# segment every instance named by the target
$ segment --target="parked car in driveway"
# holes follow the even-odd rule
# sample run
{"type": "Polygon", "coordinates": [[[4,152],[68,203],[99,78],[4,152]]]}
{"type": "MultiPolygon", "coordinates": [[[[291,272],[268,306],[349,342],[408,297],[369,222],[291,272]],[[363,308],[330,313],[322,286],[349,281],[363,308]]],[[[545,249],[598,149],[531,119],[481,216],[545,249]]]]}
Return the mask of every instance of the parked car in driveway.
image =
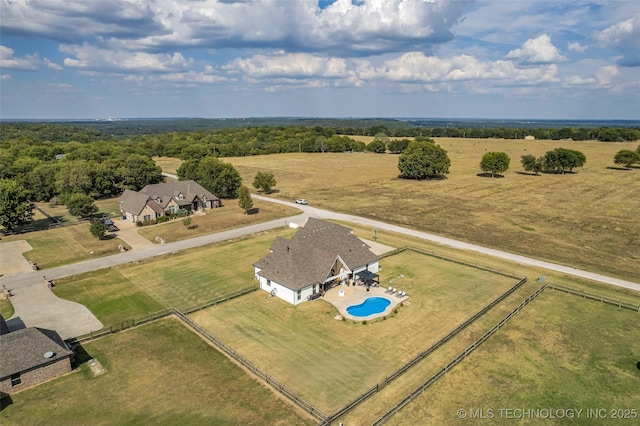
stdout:
{"type": "Polygon", "coordinates": [[[294,202],[296,202],[296,204],[306,205],[308,204],[306,199],[298,199],[294,202]]]}

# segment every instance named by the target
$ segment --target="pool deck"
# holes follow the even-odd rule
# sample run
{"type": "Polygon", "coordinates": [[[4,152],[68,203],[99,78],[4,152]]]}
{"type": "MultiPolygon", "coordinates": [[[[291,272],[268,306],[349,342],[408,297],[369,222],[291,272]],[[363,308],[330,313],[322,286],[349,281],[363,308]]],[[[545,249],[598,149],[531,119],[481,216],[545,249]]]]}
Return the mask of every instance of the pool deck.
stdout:
{"type": "Polygon", "coordinates": [[[386,288],[378,287],[370,287],[370,291],[366,291],[366,286],[353,286],[339,285],[326,292],[323,298],[328,302],[334,305],[339,311],[344,318],[357,321],[369,320],[389,315],[398,304],[408,299],[408,296],[398,297],[394,294],[385,294],[386,288]],[[391,303],[383,312],[363,317],[356,317],[348,314],[346,310],[349,306],[360,304],[369,297],[382,297],[388,299],[391,303]],[[342,290],[344,294],[340,296],[342,290]]]}

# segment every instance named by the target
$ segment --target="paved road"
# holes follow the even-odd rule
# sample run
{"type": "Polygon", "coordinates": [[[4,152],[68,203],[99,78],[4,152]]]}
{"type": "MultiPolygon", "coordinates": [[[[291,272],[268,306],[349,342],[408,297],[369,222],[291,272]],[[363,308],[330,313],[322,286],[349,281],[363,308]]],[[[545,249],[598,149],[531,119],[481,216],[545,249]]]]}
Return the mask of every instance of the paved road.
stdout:
{"type": "MultiPolygon", "coordinates": [[[[467,243],[374,220],[329,211],[309,206],[300,206],[293,203],[256,195],[254,198],[299,208],[303,211],[301,215],[271,221],[240,228],[169,243],[162,245],[155,245],[114,255],[41,271],[32,271],[21,275],[0,278],[0,282],[10,288],[16,297],[16,316],[33,315],[32,317],[22,319],[27,324],[55,328],[51,323],[44,322],[45,318],[37,318],[37,310],[27,309],[30,291],[41,291],[42,275],[46,274],[47,279],[58,279],[100,269],[128,263],[164,254],[236,238],[284,226],[286,222],[301,222],[310,216],[326,219],[335,219],[412,236],[458,249],[472,251],[515,262],[524,265],[538,267],[624,288],[640,291],[640,284],[548,262],[467,243]]],[[[95,329],[88,320],[85,333],[95,329]]],[[[76,334],[82,334],[77,327],[73,329],[76,334]]],[[[50,321],[53,315],[46,315],[46,321],[50,321]]],[[[63,317],[65,312],[58,316],[63,317]]],[[[61,330],[66,335],[70,334],[61,330]]],[[[51,303],[54,299],[48,299],[51,303]]]]}

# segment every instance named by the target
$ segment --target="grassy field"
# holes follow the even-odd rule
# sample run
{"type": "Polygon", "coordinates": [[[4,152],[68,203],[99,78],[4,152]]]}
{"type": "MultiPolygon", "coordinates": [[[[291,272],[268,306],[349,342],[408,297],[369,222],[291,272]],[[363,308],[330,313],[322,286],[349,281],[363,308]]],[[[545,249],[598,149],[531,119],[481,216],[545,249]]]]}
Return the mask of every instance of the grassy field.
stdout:
{"type": "Polygon", "coordinates": [[[640,207],[640,170],[623,171],[612,167],[614,154],[621,149],[635,149],[639,143],[619,143],[442,138],[437,142],[448,151],[452,164],[450,173],[445,180],[415,181],[399,179],[397,166],[398,156],[389,154],[284,154],[223,159],[236,167],[245,181],[252,179],[257,171],[274,172],[278,191],[273,197],[290,200],[305,198],[312,205],[382,220],[466,241],[632,280],[637,280],[640,260],[640,221],[636,218],[640,207]],[[573,174],[532,176],[521,172],[520,156],[526,154],[541,155],[557,146],[581,150],[587,156],[587,164],[573,174]],[[511,158],[511,170],[502,178],[491,179],[478,176],[480,159],[486,151],[505,151],[511,158]]]}
{"type": "Polygon", "coordinates": [[[470,267],[454,266],[449,262],[412,252],[405,252],[383,260],[380,278],[382,282],[405,275],[395,283],[411,295],[410,305],[399,308],[397,313],[373,322],[335,321],[334,316],[339,312],[323,299],[295,307],[277,298],[269,299],[267,294],[261,291],[194,314],[193,319],[265,370],[276,377],[322,410],[333,411],[373,385],[439,339],[514,284],[516,280],[499,276],[470,267]]]}
{"type": "MultiPolygon", "coordinates": [[[[94,258],[119,253],[118,245],[128,246],[121,240],[117,238],[110,238],[108,234],[106,239],[98,240],[90,234],[88,221],[80,221],[69,214],[65,206],[60,205],[52,207],[47,203],[36,203],[42,209],[65,224],[64,226],[48,229],[48,225],[53,222],[38,210],[34,210],[34,222],[32,226],[40,230],[3,237],[0,243],[18,240],[26,240],[34,249],[23,254],[28,261],[37,263],[39,269],[45,269],[60,266],[94,258]]],[[[99,214],[106,214],[114,217],[118,208],[117,199],[113,198],[106,200],[99,200],[95,202],[99,209],[99,214]]]]}
{"type": "Polygon", "coordinates": [[[13,306],[10,301],[5,299],[1,299],[0,302],[0,313],[3,317],[5,320],[9,318],[14,315],[14,310],[13,306]]]}
{"type": "MultiPolygon", "coordinates": [[[[640,358],[640,330],[637,313],[566,294],[546,291],[471,355],[391,419],[388,424],[461,424],[513,424],[514,419],[500,418],[500,408],[537,409],[606,409],[609,416],[608,420],[587,420],[584,412],[578,424],[632,424],[633,420],[610,420],[611,409],[640,409],[640,394],[638,388],[640,373],[636,365],[640,358]],[[475,409],[494,410],[495,418],[484,420],[460,419],[456,413],[461,408],[467,410],[475,409]]],[[[567,419],[546,419],[544,424],[567,424],[567,419]]],[[[517,424],[539,424],[541,420],[525,421],[517,424]]]]}
{"type": "Polygon", "coordinates": [[[85,361],[79,371],[12,396],[10,401],[3,399],[0,421],[3,425],[113,425],[178,424],[187,425],[220,424],[274,425],[315,424],[278,397],[265,386],[252,379],[248,374],[175,320],[166,319],[86,344],[84,348],[89,356],[100,361],[107,371],[104,375],[94,377],[85,361]]]}
{"type": "Polygon", "coordinates": [[[92,272],[69,278],[56,280],[54,291],[57,296],[83,304],[106,326],[157,311],[170,306],[182,308],[199,304],[253,285],[254,283],[252,263],[268,253],[269,247],[277,235],[290,236],[293,231],[289,230],[270,231],[259,236],[237,240],[232,243],[224,242],[116,267],[92,272]]]}
{"type": "Polygon", "coordinates": [[[254,213],[247,215],[238,206],[237,200],[227,200],[223,208],[206,210],[206,215],[190,215],[192,229],[186,229],[181,219],[157,225],[140,228],[139,233],[146,238],[155,243],[155,236],[161,236],[168,242],[191,238],[197,236],[245,226],[291,216],[301,212],[299,210],[281,205],[262,201],[254,200],[254,213]]]}

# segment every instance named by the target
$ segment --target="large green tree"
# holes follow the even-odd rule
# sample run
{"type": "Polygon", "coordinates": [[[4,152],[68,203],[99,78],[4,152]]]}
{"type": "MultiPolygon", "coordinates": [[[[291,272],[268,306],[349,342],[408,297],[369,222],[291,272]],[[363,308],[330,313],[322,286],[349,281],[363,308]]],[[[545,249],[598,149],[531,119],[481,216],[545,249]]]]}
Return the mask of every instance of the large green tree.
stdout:
{"type": "Polygon", "coordinates": [[[62,201],[66,205],[68,210],[71,215],[78,217],[88,217],[97,212],[99,208],[94,204],[94,200],[90,196],[80,193],[75,193],[64,196],[62,201]]]}
{"type": "Polygon", "coordinates": [[[412,141],[404,152],[399,156],[398,166],[402,178],[417,179],[426,179],[432,177],[440,177],[445,174],[449,173],[450,161],[446,151],[438,145],[432,142],[422,142],[412,141]]]}
{"type": "Polygon", "coordinates": [[[242,208],[246,215],[254,206],[249,189],[245,186],[241,186],[238,190],[238,200],[240,208],[242,208]]]}
{"type": "Polygon", "coordinates": [[[640,146],[638,151],[625,150],[621,150],[616,153],[614,157],[614,164],[622,165],[627,168],[630,168],[633,164],[640,163],[640,146]]]}
{"type": "Polygon", "coordinates": [[[491,173],[492,178],[497,174],[503,173],[507,171],[509,167],[510,161],[510,157],[506,153],[502,152],[488,152],[483,155],[480,163],[480,167],[483,172],[491,173]]]}
{"type": "Polygon", "coordinates": [[[28,191],[18,182],[6,179],[0,179],[0,224],[9,230],[26,223],[30,222],[33,216],[33,205],[30,201],[28,191]]]}
{"type": "Polygon", "coordinates": [[[575,167],[582,167],[586,162],[586,157],[582,152],[574,150],[562,148],[556,148],[555,150],[549,151],[545,154],[545,171],[565,174],[566,171],[572,172],[575,167]]]}
{"type": "Polygon", "coordinates": [[[276,185],[276,182],[273,173],[266,172],[262,172],[258,171],[255,176],[253,183],[253,187],[260,190],[265,193],[268,194],[272,192],[272,188],[276,185]]]}
{"type": "Polygon", "coordinates": [[[231,164],[223,162],[218,159],[210,156],[199,159],[185,160],[178,169],[177,174],[180,180],[194,180],[212,193],[221,198],[236,198],[238,189],[242,185],[242,180],[238,172],[231,164]]]}

